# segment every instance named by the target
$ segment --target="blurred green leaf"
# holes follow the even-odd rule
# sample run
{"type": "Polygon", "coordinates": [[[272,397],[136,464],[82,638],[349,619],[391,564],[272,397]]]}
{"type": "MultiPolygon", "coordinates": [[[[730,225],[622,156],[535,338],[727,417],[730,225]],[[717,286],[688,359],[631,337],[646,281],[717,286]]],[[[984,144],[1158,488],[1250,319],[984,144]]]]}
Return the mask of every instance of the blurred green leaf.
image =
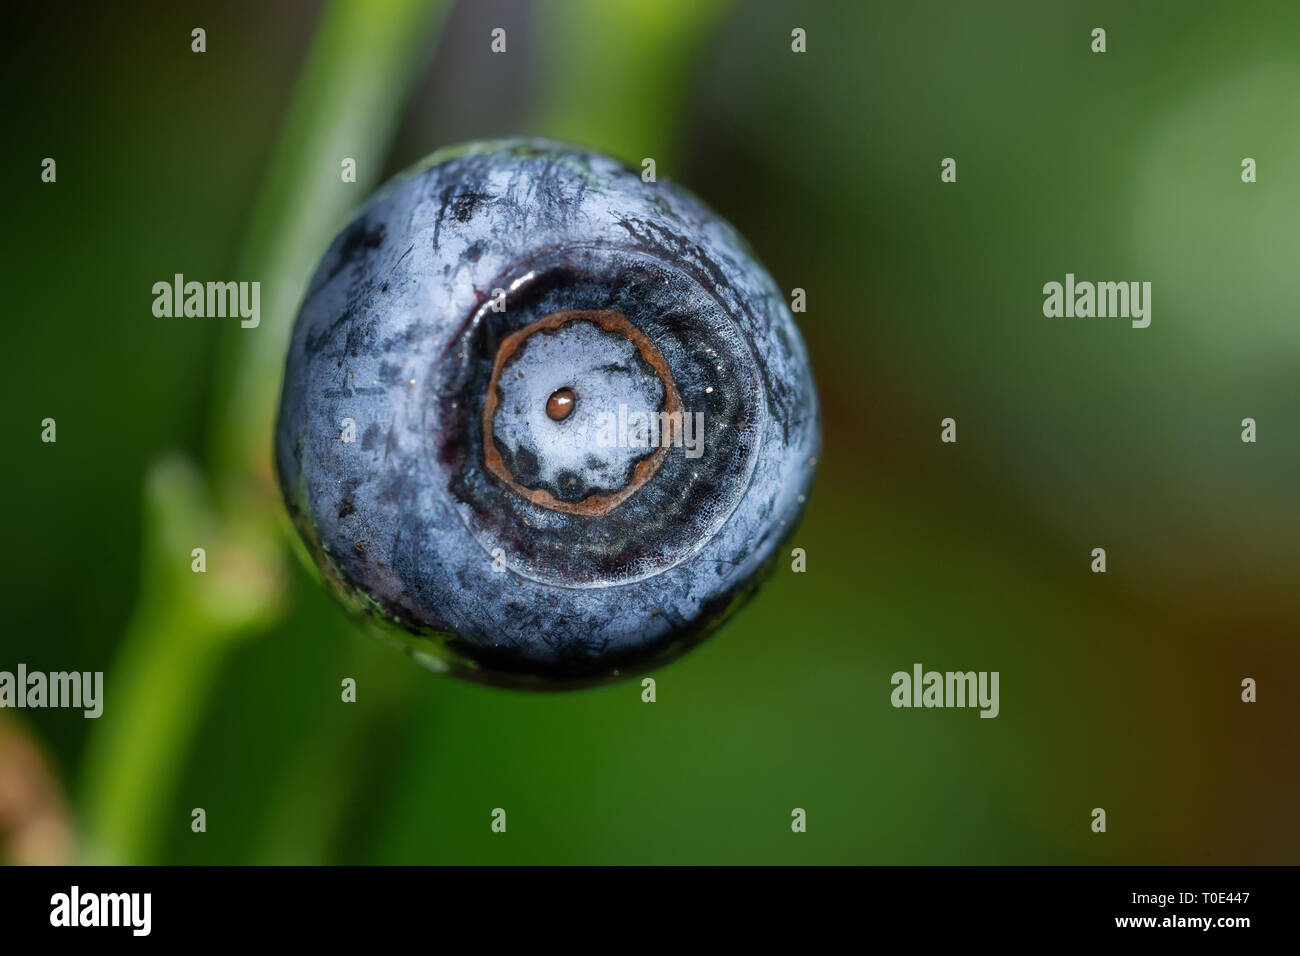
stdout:
{"type": "Polygon", "coordinates": [[[681,155],[680,123],[710,35],[731,5],[727,0],[656,0],[652,2],[608,2],[604,0],[553,1],[537,8],[538,47],[549,60],[548,80],[531,124],[537,135],[586,145],[629,160],[655,158],[659,175],[669,176],[681,155]]]}

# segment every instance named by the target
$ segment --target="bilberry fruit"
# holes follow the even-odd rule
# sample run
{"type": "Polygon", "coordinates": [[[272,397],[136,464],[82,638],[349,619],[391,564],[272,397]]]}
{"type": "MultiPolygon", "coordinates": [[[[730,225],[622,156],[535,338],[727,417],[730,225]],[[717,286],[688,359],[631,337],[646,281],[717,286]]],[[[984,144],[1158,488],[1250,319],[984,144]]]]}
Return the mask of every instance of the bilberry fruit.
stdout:
{"type": "Polygon", "coordinates": [[[805,349],[783,296],[735,230],[677,185],[644,182],[637,172],[605,156],[546,141],[511,140],[471,144],[436,154],[374,196],[327,250],[306,292],[290,345],[275,444],[278,475],[289,511],[316,564],[345,604],[368,615],[427,666],[488,683],[542,688],[580,686],[638,673],[675,657],[707,635],[754,589],[799,518],[820,448],[818,404],[805,349]]]}

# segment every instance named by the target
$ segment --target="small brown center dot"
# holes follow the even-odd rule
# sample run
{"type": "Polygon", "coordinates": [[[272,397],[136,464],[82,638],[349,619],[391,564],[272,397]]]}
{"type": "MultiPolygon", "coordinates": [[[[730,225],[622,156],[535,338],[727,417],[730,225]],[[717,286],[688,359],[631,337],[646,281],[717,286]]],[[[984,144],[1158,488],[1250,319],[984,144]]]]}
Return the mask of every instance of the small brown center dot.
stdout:
{"type": "Polygon", "coordinates": [[[572,389],[566,387],[556,391],[547,399],[546,412],[552,420],[559,421],[568,417],[575,405],[575,395],[572,389]]]}

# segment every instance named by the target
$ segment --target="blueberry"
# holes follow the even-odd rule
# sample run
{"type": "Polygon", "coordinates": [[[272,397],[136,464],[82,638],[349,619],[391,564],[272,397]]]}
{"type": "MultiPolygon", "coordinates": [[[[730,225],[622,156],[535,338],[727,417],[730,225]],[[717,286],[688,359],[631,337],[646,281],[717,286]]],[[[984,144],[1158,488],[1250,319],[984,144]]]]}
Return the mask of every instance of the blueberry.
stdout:
{"type": "Polygon", "coordinates": [[[308,287],[291,339],[276,436],[277,471],[289,513],[326,579],[346,605],[368,615],[426,666],[490,684],[533,687],[582,686],[645,671],[696,645],[751,593],[798,520],[820,448],[818,403],[804,346],[780,291],[733,228],[676,185],[643,182],[638,172],[599,154],[543,140],[473,143],[439,153],[382,189],[331,244],[308,287]]]}

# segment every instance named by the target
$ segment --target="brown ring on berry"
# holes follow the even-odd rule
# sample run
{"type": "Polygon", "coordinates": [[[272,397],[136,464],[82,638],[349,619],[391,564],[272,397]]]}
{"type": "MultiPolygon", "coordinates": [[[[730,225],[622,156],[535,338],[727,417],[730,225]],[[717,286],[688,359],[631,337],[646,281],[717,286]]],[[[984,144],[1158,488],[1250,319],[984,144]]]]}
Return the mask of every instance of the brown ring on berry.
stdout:
{"type": "Polygon", "coordinates": [[[667,362],[655,345],[617,309],[565,310],[549,314],[510,334],[502,341],[495,358],[487,390],[483,413],[484,462],[487,469],[523,498],[539,506],[564,513],[597,517],[607,514],[625,501],[648,481],[660,468],[682,416],[682,404],[667,362]],[[527,338],[536,332],[556,329],[573,321],[589,321],[605,331],[623,334],[637,347],[642,358],[661,380],[664,388],[664,411],[668,422],[667,435],[661,435],[659,445],[652,454],[638,462],[628,483],[613,493],[591,495],[578,502],[564,502],[544,489],[530,489],[519,483],[504,462],[493,440],[493,420],[499,403],[498,384],[504,365],[523,345],[527,338]]]}

